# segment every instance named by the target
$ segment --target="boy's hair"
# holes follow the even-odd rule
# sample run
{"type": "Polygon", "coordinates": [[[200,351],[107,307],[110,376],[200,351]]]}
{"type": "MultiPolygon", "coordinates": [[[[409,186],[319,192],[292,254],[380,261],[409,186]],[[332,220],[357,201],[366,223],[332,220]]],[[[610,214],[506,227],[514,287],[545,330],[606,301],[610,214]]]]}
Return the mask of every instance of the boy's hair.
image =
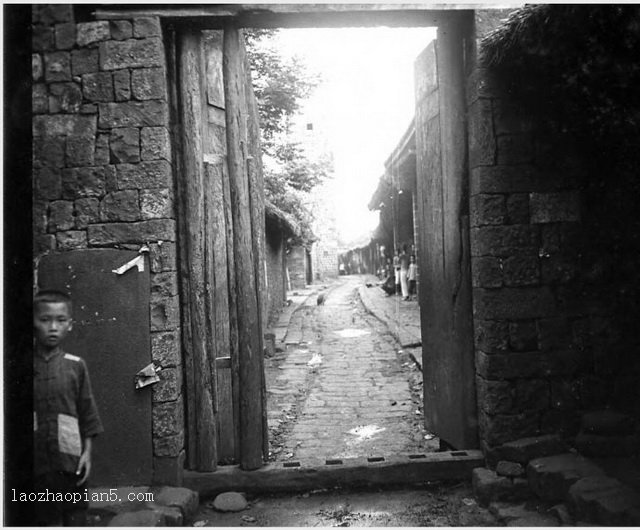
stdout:
{"type": "Polygon", "coordinates": [[[67,305],[70,315],[72,312],[72,301],[70,296],[62,291],[51,289],[40,289],[34,297],[33,306],[35,312],[40,303],[64,303],[67,305]]]}

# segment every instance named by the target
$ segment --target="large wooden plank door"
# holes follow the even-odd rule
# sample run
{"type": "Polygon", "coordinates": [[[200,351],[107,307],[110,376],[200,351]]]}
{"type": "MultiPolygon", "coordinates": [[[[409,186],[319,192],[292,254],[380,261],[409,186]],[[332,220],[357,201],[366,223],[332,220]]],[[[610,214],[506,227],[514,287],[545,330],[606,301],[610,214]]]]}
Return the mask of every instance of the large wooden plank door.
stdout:
{"type": "Polygon", "coordinates": [[[416,85],[416,117],[417,207],[419,230],[420,303],[423,353],[425,428],[435,433],[447,444],[456,448],[473,448],[477,446],[477,426],[471,293],[470,262],[468,227],[467,162],[462,29],[459,24],[450,23],[438,29],[438,36],[418,58],[415,65],[416,85]]]}
{"type": "Polygon", "coordinates": [[[90,481],[93,486],[149,485],[152,478],[151,400],[152,386],[136,390],[134,384],[134,375],[151,362],[149,302],[150,296],[150,279],[148,263],[142,272],[135,267],[121,275],[111,272],[138,255],[135,251],[108,249],[92,249],[50,254],[41,259],[38,269],[38,283],[41,288],[55,288],[69,293],[73,301],[73,328],[63,347],[67,352],[81,356],[88,366],[92,388],[104,429],[96,439],[93,454],[93,468],[90,481]]]}
{"type": "Polygon", "coordinates": [[[229,25],[223,31],[175,30],[172,60],[172,83],[175,87],[173,108],[176,155],[183,328],[183,347],[185,366],[188,468],[200,471],[211,471],[220,463],[239,463],[243,469],[255,469],[263,464],[267,441],[263,354],[264,233],[264,206],[259,126],[241,30],[229,25]]]}

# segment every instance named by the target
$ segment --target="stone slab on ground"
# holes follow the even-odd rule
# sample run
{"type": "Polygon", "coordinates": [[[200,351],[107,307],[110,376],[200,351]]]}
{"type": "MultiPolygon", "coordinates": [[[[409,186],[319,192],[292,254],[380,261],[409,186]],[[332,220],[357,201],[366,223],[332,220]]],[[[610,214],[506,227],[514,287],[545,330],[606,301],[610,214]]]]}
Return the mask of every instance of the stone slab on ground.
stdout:
{"type": "Polygon", "coordinates": [[[572,511],[576,514],[576,518],[595,522],[607,526],[640,526],[640,494],[613,478],[607,477],[586,477],[575,482],[569,489],[568,498],[572,511]]]}
{"type": "Polygon", "coordinates": [[[108,526],[113,527],[161,527],[166,526],[165,517],[160,511],[149,509],[144,509],[138,511],[121,513],[117,515],[109,522],[108,526]]]}
{"type": "Polygon", "coordinates": [[[542,499],[552,501],[563,501],[566,497],[570,487],[579,479],[590,476],[597,476],[604,477],[605,475],[601,468],[586,458],[570,453],[540,458],[532,460],[527,467],[527,476],[531,490],[542,499]]]}
{"type": "Polygon", "coordinates": [[[498,460],[502,460],[519,463],[525,465],[534,459],[558,454],[565,453],[568,449],[566,445],[558,435],[546,435],[524,438],[506,443],[492,450],[494,457],[498,460]]]}
{"type": "Polygon", "coordinates": [[[199,504],[199,493],[188,488],[164,486],[153,491],[155,504],[162,506],[179,508],[185,519],[192,517],[197,511],[199,504]]]}
{"type": "Polygon", "coordinates": [[[236,492],[225,492],[216,496],[212,505],[217,511],[226,512],[236,512],[246,510],[248,503],[243,494],[236,492]]]}

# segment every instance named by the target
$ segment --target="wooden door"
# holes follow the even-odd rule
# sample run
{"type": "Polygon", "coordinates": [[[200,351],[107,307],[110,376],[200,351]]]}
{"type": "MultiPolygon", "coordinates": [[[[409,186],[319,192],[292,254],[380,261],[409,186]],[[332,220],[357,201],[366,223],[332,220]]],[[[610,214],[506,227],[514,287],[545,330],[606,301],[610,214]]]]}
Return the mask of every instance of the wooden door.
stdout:
{"type": "Polygon", "coordinates": [[[183,327],[183,347],[185,362],[187,441],[187,463],[189,468],[200,471],[213,471],[218,463],[239,463],[244,470],[261,467],[267,448],[267,438],[263,356],[263,295],[265,291],[264,210],[263,187],[257,114],[241,31],[229,24],[223,31],[175,30],[170,58],[173,90],[173,138],[176,154],[183,327]]]}
{"type": "Polygon", "coordinates": [[[96,439],[93,454],[93,467],[90,480],[92,486],[148,485],[152,478],[152,451],[151,426],[152,386],[135,390],[135,374],[151,362],[149,305],[150,281],[148,262],[142,272],[136,266],[121,275],[111,272],[137,256],[138,252],[112,249],[89,250],[78,250],[44,256],[38,266],[38,283],[41,288],[54,288],[70,293],[73,303],[73,328],[63,346],[65,351],[83,357],[88,367],[92,388],[104,429],[96,439]]]}
{"type": "Polygon", "coordinates": [[[415,65],[416,85],[416,118],[417,206],[419,233],[420,301],[423,353],[425,428],[435,433],[448,445],[457,448],[475,448],[477,444],[477,424],[471,294],[466,149],[466,136],[462,33],[460,25],[451,23],[439,28],[437,40],[431,43],[418,58],[415,65]]]}

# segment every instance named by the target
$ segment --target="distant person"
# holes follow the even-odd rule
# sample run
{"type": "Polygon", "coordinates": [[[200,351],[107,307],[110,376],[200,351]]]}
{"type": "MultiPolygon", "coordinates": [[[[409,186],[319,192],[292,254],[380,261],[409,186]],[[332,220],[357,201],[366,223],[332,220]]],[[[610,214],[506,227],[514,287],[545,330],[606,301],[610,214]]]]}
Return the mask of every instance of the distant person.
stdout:
{"type": "Polygon", "coordinates": [[[408,272],[409,294],[410,299],[416,299],[417,295],[417,291],[416,287],[417,283],[417,267],[415,255],[411,255],[410,260],[408,272]]]}
{"type": "Polygon", "coordinates": [[[402,297],[404,301],[409,300],[409,292],[407,279],[409,264],[409,257],[406,252],[406,247],[403,247],[399,257],[400,267],[400,278],[402,297]]]}
{"type": "Polygon", "coordinates": [[[86,526],[88,504],[84,495],[92,465],[92,452],[93,438],[103,430],[91,388],[87,367],[83,359],[63,351],[61,345],[72,328],[72,303],[70,297],[63,292],[52,290],[42,290],[34,297],[34,333],[35,337],[34,360],[34,484],[36,493],[51,492],[50,501],[34,503],[35,517],[37,524],[45,526],[86,526]]]}
{"type": "Polygon", "coordinates": [[[395,293],[397,296],[400,292],[400,282],[401,284],[400,275],[400,269],[401,271],[400,262],[400,249],[396,249],[393,259],[393,266],[395,281],[395,293]]]}
{"type": "Polygon", "coordinates": [[[339,275],[345,275],[345,266],[343,262],[342,261],[339,265],[339,275]]]}

